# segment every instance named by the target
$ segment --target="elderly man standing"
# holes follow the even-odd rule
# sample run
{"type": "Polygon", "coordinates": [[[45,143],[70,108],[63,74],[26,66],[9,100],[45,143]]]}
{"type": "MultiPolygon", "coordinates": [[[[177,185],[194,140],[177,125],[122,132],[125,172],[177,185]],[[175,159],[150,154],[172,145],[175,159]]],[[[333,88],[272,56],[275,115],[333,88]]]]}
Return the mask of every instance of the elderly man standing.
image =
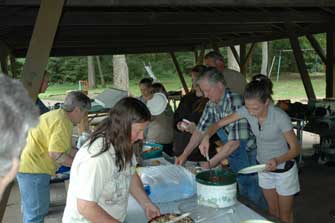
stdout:
{"type": "Polygon", "coordinates": [[[238,94],[243,95],[245,87],[247,83],[245,77],[239,72],[225,67],[224,60],[223,56],[219,53],[215,51],[211,51],[205,55],[205,64],[209,67],[216,67],[223,75],[226,83],[226,87],[231,89],[230,90],[233,92],[240,93],[238,94]]]}
{"type": "Polygon", "coordinates": [[[11,79],[8,77],[0,74],[0,100],[1,104],[0,109],[0,182],[0,201],[3,192],[9,183],[15,178],[19,165],[19,156],[26,143],[26,137],[29,129],[37,125],[38,121],[38,110],[34,105],[31,99],[20,81],[11,79]]]}
{"type": "Polygon", "coordinates": [[[66,97],[64,103],[64,108],[51,111],[40,116],[40,124],[29,132],[27,140],[27,144],[21,156],[21,162],[17,178],[20,190],[23,209],[23,223],[40,223],[44,222],[44,218],[48,211],[50,199],[50,178],[55,172],[60,165],[71,166],[76,150],[72,148],[71,142],[73,130],[73,126],[79,123],[91,106],[90,100],[84,93],[77,91],[69,93],[66,97]]]}
{"type": "MultiPolygon", "coordinates": [[[[199,76],[198,83],[205,96],[210,100],[206,105],[196,129],[193,133],[191,138],[182,155],[177,158],[176,164],[183,164],[192,152],[194,148],[198,146],[204,136],[205,132],[210,125],[230,114],[231,114],[244,104],[242,98],[238,93],[233,93],[230,89],[225,87],[226,83],[223,74],[213,66],[199,76]]],[[[217,166],[223,159],[228,158],[230,167],[234,173],[237,173],[240,169],[256,164],[256,147],[254,135],[251,133],[250,128],[246,119],[242,119],[220,129],[217,133],[220,139],[224,144],[218,154],[217,154],[209,161],[209,165],[213,167],[217,166]]],[[[246,197],[262,208],[266,208],[266,203],[261,190],[259,186],[258,187],[257,175],[237,175],[237,181],[240,194],[246,197]]]]}

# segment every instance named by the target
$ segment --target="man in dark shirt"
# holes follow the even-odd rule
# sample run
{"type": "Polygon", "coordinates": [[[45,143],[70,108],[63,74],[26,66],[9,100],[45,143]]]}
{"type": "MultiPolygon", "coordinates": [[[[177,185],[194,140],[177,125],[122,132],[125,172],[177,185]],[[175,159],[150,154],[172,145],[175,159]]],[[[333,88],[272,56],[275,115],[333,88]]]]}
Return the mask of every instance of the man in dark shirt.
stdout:
{"type": "MultiPolygon", "coordinates": [[[[203,95],[199,87],[196,82],[198,75],[206,69],[206,67],[202,65],[198,65],[192,68],[192,90],[182,98],[177,109],[174,114],[174,127],[175,131],[174,134],[174,138],[173,149],[174,155],[178,156],[182,154],[190,139],[192,134],[195,129],[198,122],[202,114],[204,108],[208,100],[203,95]],[[183,125],[183,119],[190,121],[191,122],[183,125]]],[[[205,158],[203,157],[198,149],[195,149],[188,158],[188,160],[193,161],[205,161],[205,158]]],[[[212,156],[216,153],[214,143],[211,143],[211,147],[209,153],[210,156],[212,156]]]]}

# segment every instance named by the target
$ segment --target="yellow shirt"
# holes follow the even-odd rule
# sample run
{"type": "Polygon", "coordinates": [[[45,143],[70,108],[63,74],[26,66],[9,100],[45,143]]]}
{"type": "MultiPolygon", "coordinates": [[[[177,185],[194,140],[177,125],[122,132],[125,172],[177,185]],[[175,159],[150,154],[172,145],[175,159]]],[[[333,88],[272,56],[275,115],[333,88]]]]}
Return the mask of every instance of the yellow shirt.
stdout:
{"type": "Polygon", "coordinates": [[[71,149],[71,140],[73,129],[73,125],[66,113],[63,109],[60,109],[48,112],[40,116],[40,121],[38,126],[29,131],[26,146],[23,151],[21,157],[19,172],[22,173],[26,173],[45,174],[54,175],[58,167],[56,163],[48,154],[48,152],[55,152],[68,153],[71,149]]]}

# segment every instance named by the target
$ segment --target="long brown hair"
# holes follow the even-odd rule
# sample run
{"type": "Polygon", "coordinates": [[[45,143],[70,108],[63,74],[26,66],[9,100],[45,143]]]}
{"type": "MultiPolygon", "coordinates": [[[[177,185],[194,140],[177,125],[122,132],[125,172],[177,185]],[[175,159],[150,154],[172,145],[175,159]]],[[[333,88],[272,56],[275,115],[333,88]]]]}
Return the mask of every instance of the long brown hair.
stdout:
{"type": "Polygon", "coordinates": [[[110,146],[113,145],[115,151],[116,159],[116,165],[119,171],[123,170],[126,166],[131,161],[133,154],[133,145],[131,142],[131,125],[135,123],[142,123],[150,120],[151,116],[150,112],[144,103],[137,99],[130,97],[126,97],[117,102],[113,108],[111,109],[107,118],[103,120],[93,133],[91,137],[89,147],[97,138],[103,137],[103,146],[100,152],[91,157],[95,157],[109,150],[110,146]]]}

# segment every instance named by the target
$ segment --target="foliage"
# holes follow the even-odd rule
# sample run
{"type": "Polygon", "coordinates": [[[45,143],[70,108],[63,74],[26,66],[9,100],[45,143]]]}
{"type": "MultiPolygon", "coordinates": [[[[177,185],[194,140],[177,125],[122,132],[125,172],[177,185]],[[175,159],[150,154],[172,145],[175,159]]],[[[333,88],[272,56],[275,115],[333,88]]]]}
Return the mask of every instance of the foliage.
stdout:
{"type": "MultiPolygon", "coordinates": [[[[135,82],[148,75],[144,68],[144,64],[151,65],[153,72],[159,80],[174,81],[180,84],[175,67],[169,54],[167,53],[159,53],[155,54],[139,54],[127,55],[127,61],[129,72],[129,76],[130,80],[135,82]]],[[[51,75],[50,80],[53,83],[76,83],[80,80],[87,80],[87,57],[58,57],[60,58],[50,57],[47,69],[51,75]]],[[[269,67],[273,58],[276,58],[272,71],[273,75],[277,72],[279,55],[281,50],[281,61],[280,72],[297,72],[296,62],[290,46],[290,42],[286,39],[273,41],[269,43],[269,67]]],[[[310,72],[324,72],[324,66],[317,54],[312,49],[309,42],[306,38],[300,38],[300,44],[302,49],[307,49],[304,53],[306,64],[310,72]]],[[[184,74],[188,74],[191,68],[194,64],[194,56],[193,52],[177,52],[176,56],[181,69],[184,74]]],[[[100,60],[103,74],[105,79],[108,84],[112,84],[113,74],[113,55],[100,56],[100,60]]],[[[261,69],[262,51],[260,44],[256,44],[252,57],[247,70],[249,74],[259,73],[261,69]]],[[[314,35],[319,42],[322,48],[325,48],[326,44],[325,34],[314,35]]],[[[17,70],[21,73],[24,62],[24,58],[16,61],[17,70]]],[[[225,57],[227,63],[227,52],[226,48],[220,48],[221,52],[225,57]]],[[[97,66],[96,57],[95,62],[96,75],[100,74],[97,66]]],[[[100,79],[97,75],[97,83],[100,84],[100,79]]]]}

